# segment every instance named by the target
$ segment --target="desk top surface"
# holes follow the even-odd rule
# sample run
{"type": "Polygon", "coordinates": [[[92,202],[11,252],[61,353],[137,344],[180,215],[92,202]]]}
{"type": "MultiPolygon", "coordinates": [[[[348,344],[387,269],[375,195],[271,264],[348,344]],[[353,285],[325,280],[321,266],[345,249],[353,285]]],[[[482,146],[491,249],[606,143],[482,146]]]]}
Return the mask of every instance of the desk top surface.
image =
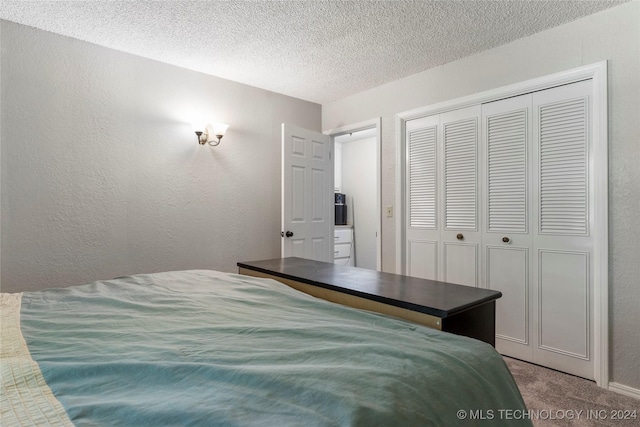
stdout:
{"type": "Polygon", "coordinates": [[[376,301],[444,318],[471,308],[500,298],[502,294],[497,291],[380,272],[361,268],[345,266],[299,258],[292,257],[258,261],[238,262],[238,267],[256,271],[376,301]]]}

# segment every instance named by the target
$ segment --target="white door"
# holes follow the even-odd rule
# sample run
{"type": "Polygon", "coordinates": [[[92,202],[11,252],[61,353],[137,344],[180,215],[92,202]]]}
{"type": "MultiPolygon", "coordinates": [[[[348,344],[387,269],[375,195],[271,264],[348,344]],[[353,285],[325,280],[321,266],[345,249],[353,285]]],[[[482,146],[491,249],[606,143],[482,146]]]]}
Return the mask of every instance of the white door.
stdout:
{"type": "Polygon", "coordinates": [[[330,136],[282,123],[282,240],[281,251],[282,257],[297,257],[328,262],[333,261],[333,227],[334,219],[332,141],[330,136]]]}
{"type": "Polygon", "coordinates": [[[442,194],[440,211],[443,223],[441,229],[442,274],[440,280],[447,282],[476,287],[480,285],[480,251],[481,233],[479,227],[479,207],[478,162],[480,106],[478,105],[440,114],[439,140],[442,141],[442,150],[439,182],[442,183],[442,194]]]}
{"type": "Polygon", "coordinates": [[[584,81],[494,102],[483,105],[483,195],[485,219],[483,224],[484,276],[488,288],[501,291],[504,295],[496,303],[496,348],[501,353],[590,379],[594,379],[593,290],[593,235],[590,228],[594,210],[592,174],[590,168],[593,150],[590,129],[591,82],[584,81]]]}
{"type": "Polygon", "coordinates": [[[534,197],[539,206],[533,213],[534,234],[533,239],[535,267],[532,274],[536,284],[534,296],[536,309],[533,314],[537,344],[534,350],[534,361],[539,364],[587,378],[594,379],[594,324],[593,259],[594,243],[593,230],[594,206],[593,141],[591,137],[592,81],[584,81],[533,93],[533,137],[535,142],[534,197]]]}
{"type": "Polygon", "coordinates": [[[407,182],[406,215],[406,262],[405,271],[409,276],[479,287],[480,245],[481,233],[479,229],[478,160],[480,105],[448,112],[406,122],[407,153],[405,182],[407,182]]]}
{"type": "Polygon", "coordinates": [[[530,274],[533,265],[531,221],[532,202],[531,179],[532,140],[531,135],[532,95],[528,94],[482,105],[482,125],[483,131],[482,160],[483,239],[483,274],[485,287],[502,292],[502,297],[496,301],[496,348],[500,353],[533,362],[532,311],[532,286],[530,274]]]}
{"type": "Polygon", "coordinates": [[[405,173],[401,198],[404,203],[402,264],[405,274],[490,288],[503,293],[496,305],[496,347],[501,353],[606,384],[606,334],[600,329],[606,326],[606,254],[606,212],[606,137],[601,128],[606,98],[593,90],[603,91],[602,66],[593,78],[566,84],[563,77],[541,90],[538,83],[531,85],[531,92],[477,105],[478,113],[466,107],[437,114],[419,119],[409,119],[405,122],[404,145],[398,152],[405,156],[399,163],[405,173]],[[478,150],[474,149],[476,131],[479,136],[478,150]],[[480,118],[476,127],[473,116],[480,118]]]}
{"type": "Polygon", "coordinates": [[[407,183],[406,218],[406,274],[413,277],[418,277],[433,280],[439,280],[438,270],[439,258],[438,254],[440,237],[438,215],[439,204],[437,187],[438,179],[438,164],[437,159],[439,151],[438,142],[439,114],[419,119],[408,121],[406,125],[407,157],[407,162],[405,182],[407,183]]]}

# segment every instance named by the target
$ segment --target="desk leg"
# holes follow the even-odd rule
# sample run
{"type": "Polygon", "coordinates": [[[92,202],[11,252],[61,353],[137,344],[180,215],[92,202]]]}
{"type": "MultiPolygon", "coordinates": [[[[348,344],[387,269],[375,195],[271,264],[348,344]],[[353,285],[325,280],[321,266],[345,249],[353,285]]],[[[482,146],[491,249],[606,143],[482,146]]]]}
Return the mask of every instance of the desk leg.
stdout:
{"type": "Polygon", "coordinates": [[[488,343],[495,347],[495,301],[492,301],[443,319],[442,330],[456,334],[471,337],[488,343]]]}

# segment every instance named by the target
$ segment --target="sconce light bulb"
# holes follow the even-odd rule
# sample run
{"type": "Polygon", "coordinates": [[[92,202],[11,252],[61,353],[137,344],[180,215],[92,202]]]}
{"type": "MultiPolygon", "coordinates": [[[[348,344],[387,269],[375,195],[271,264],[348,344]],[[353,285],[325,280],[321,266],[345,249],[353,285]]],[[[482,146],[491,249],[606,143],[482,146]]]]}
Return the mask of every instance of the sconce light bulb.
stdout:
{"type": "Polygon", "coordinates": [[[213,126],[213,134],[219,139],[220,139],[225,135],[227,128],[228,130],[229,125],[222,123],[218,123],[214,125],[213,126]]]}
{"type": "Polygon", "coordinates": [[[202,119],[196,119],[191,122],[191,125],[194,132],[202,132],[206,130],[207,121],[202,119]]]}

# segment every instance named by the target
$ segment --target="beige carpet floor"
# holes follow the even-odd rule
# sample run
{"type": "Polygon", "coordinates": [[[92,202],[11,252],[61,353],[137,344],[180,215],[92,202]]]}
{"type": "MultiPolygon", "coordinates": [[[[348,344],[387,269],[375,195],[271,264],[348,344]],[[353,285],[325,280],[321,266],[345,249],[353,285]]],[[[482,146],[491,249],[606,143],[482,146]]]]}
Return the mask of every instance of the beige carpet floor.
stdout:
{"type": "Polygon", "coordinates": [[[619,427],[640,426],[640,400],[601,388],[591,381],[511,358],[503,357],[513,375],[529,410],[534,426],[615,426],[619,427]]]}

